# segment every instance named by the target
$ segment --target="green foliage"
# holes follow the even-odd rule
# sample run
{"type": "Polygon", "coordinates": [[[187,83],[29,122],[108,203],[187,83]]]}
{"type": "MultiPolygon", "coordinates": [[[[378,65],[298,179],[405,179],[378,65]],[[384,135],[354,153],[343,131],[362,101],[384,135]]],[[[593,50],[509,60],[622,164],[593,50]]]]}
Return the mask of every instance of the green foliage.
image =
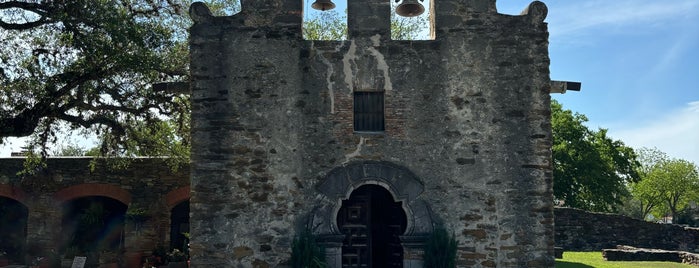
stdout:
{"type": "Polygon", "coordinates": [[[327,267],[325,261],[325,253],[323,248],[318,245],[314,236],[310,230],[304,230],[294,238],[292,243],[291,264],[293,268],[322,268],[327,267]]]}
{"type": "Polygon", "coordinates": [[[554,186],[554,195],[556,199],[563,201],[566,206],[574,207],[592,211],[601,211],[605,212],[614,210],[628,194],[627,183],[638,181],[640,177],[636,170],[638,165],[635,152],[629,147],[625,146],[623,142],[609,138],[605,129],[591,130],[583,124],[588,121],[585,116],[563,109],[562,105],[555,101],[551,101],[552,114],[554,186]]]}
{"type": "Polygon", "coordinates": [[[332,10],[328,11],[325,11],[314,17],[305,20],[303,26],[302,32],[304,39],[311,40],[340,40],[347,39],[347,34],[346,15],[342,15],[336,11],[332,10]]]}
{"type": "Polygon", "coordinates": [[[447,231],[443,228],[436,228],[430,236],[425,246],[424,253],[424,267],[443,268],[451,268],[456,267],[456,259],[457,243],[453,235],[449,235],[447,231]]]}
{"type": "MultiPolygon", "coordinates": [[[[143,156],[169,156],[168,164],[174,167],[189,160],[189,96],[186,92],[155,89],[152,84],[162,82],[188,81],[188,59],[187,30],[192,23],[187,13],[191,0],[162,1],[90,0],[70,1],[12,1],[0,4],[0,47],[5,53],[0,53],[0,143],[7,137],[30,137],[36,154],[41,158],[48,156],[47,147],[57,142],[57,137],[77,134],[100,138],[98,149],[89,151],[90,156],[122,157],[143,156]]],[[[235,13],[241,8],[237,0],[207,0],[213,13],[219,15],[235,13]]],[[[64,155],[81,155],[85,153],[81,148],[73,147],[55,152],[64,155]]]]}
{"type": "Polygon", "coordinates": [[[631,191],[635,199],[642,204],[640,208],[644,217],[650,214],[657,218],[669,215],[676,219],[679,212],[683,210],[690,202],[699,196],[699,170],[695,164],[685,160],[669,158],[667,155],[655,149],[649,149],[645,148],[640,151],[642,164],[639,170],[642,179],[641,181],[630,185],[631,191]]]}

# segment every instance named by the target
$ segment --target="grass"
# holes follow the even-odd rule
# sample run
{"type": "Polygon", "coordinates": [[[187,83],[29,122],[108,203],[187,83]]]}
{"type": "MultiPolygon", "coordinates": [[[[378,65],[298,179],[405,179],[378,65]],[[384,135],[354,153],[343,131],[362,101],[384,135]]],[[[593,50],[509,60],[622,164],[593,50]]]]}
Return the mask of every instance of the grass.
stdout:
{"type": "Polygon", "coordinates": [[[623,261],[624,262],[616,261],[605,261],[601,252],[563,252],[563,259],[557,259],[555,266],[557,268],[588,268],[592,267],[599,268],[641,268],[645,267],[650,268],[690,268],[690,265],[672,262],[643,262],[635,261],[637,262],[623,261]]]}

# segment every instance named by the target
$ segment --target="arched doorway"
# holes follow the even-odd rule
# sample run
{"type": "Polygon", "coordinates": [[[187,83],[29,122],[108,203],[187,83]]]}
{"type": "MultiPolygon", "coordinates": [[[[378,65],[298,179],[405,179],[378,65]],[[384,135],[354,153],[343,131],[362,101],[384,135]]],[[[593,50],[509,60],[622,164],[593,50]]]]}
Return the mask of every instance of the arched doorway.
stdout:
{"type": "Polygon", "coordinates": [[[73,199],[64,203],[63,208],[62,231],[63,229],[63,252],[68,251],[72,254],[94,254],[101,251],[119,252],[123,248],[124,242],[123,234],[125,213],[128,206],[118,200],[107,197],[99,196],[87,196],[73,199]]]}
{"type": "Polygon", "coordinates": [[[381,186],[373,185],[363,185],[354,190],[348,199],[343,201],[337,216],[337,224],[344,237],[342,249],[342,267],[372,267],[376,268],[391,267],[403,267],[403,250],[399,236],[405,233],[407,222],[406,214],[400,202],[396,202],[390,192],[381,186]]]}
{"type": "Polygon", "coordinates": [[[16,200],[0,196],[0,253],[6,253],[5,257],[12,263],[19,263],[23,262],[23,252],[25,248],[25,244],[27,233],[27,226],[28,210],[26,206],[16,200]]]}
{"type": "Polygon", "coordinates": [[[178,249],[183,252],[188,253],[188,238],[185,234],[189,234],[189,221],[190,203],[188,200],[180,203],[172,208],[171,215],[170,235],[171,239],[170,246],[171,249],[178,249]]]}

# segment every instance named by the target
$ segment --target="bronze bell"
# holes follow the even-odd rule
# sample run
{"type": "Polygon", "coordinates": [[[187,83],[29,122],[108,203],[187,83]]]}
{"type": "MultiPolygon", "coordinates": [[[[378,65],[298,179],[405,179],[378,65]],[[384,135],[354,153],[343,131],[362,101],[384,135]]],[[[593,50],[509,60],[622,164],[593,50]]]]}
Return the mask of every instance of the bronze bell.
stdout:
{"type": "Polygon", "coordinates": [[[331,1],[333,0],[317,0],[310,6],[314,9],[324,11],[333,9],[336,5],[331,1]]]}
{"type": "MultiPolygon", "coordinates": [[[[397,6],[396,11],[397,14],[404,17],[413,17],[421,15],[424,11],[425,10],[422,4],[419,2],[425,1],[423,0],[417,1],[419,0],[402,0],[402,2],[397,6]]],[[[396,0],[397,3],[398,0],[396,0]]]]}

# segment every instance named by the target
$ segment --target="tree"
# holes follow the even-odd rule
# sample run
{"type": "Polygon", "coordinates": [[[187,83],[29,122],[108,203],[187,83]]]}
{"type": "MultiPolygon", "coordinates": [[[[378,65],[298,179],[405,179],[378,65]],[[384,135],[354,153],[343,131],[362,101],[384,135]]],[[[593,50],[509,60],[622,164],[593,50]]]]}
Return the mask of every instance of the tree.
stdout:
{"type": "Polygon", "coordinates": [[[652,212],[658,217],[662,217],[669,214],[675,220],[679,213],[695,198],[699,195],[699,172],[695,164],[685,160],[670,158],[665,154],[655,149],[645,149],[640,150],[642,157],[642,166],[639,168],[642,180],[631,185],[632,192],[635,199],[639,200],[647,205],[643,208],[644,217],[652,212]]]}
{"type": "MultiPolygon", "coordinates": [[[[47,155],[47,146],[67,131],[80,131],[101,137],[100,154],[118,156],[151,155],[156,156],[167,155],[187,161],[189,140],[189,97],[186,90],[168,88],[160,89],[152,84],[188,80],[188,52],[186,30],[191,23],[186,12],[191,2],[186,0],[151,1],[141,0],[77,0],[73,1],[5,1],[0,4],[0,45],[3,49],[0,60],[0,143],[7,137],[23,137],[32,135],[32,147],[40,148],[42,157],[47,155]],[[166,142],[153,143],[154,137],[168,136],[166,142]]],[[[212,9],[221,11],[236,5],[236,0],[208,1],[212,9]]]]}
{"type": "Polygon", "coordinates": [[[640,165],[636,168],[641,180],[630,184],[629,186],[632,196],[628,201],[627,206],[630,206],[632,210],[632,215],[639,219],[646,219],[648,215],[662,203],[662,197],[660,192],[656,190],[657,185],[652,181],[647,179],[653,170],[659,163],[668,159],[668,157],[665,153],[656,149],[642,148],[638,150],[638,158],[640,165]]]}
{"type": "Polygon", "coordinates": [[[636,169],[638,165],[635,152],[618,140],[614,140],[607,136],[607,130],[601,129],[594,131],[584,125],[587,120],[586,116],[563,109],[562,105],[554,100],[551,105],[552,114],[554,186],[554,196],[568,206],[594,211],[615,211],[615,205],[620,204],[624,198],[629,195],[626,184],[640,180],[636,169]]]}

